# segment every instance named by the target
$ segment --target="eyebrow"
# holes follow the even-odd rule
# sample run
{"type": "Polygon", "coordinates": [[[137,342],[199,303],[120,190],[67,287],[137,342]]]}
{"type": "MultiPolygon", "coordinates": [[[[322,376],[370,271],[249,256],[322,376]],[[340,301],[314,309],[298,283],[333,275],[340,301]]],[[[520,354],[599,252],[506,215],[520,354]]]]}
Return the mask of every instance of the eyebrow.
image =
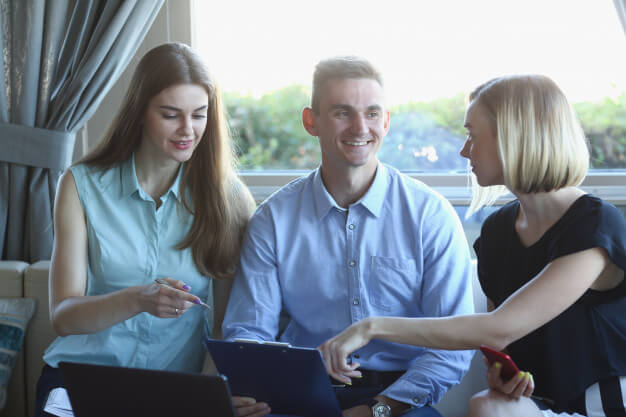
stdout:
{"type": "MultiPolygon", "coordinates": [[[[165,110],[167,110],[180,112],[184,111],[182,109],[172,106],[166,105],[162,105],[158,107],[165,110]]],[[[202,106],[197,108],[192,111],[194,112],[204,110],[208,108],[208,105],[204,105],[202,106]]]]}
{"type": "MultiPolygon", "coordinates": [[[[331,110],[340,110],[338,109],[345,110],[354,110],[354,107],[350,105],[344,104],[336,104],[332,106],[331,105],[331,110]]],[[[367,111],[375,110],[382,111],[382,106],[380,105],[374,104],[376,105],[371,105],[367,107],[367,111]]]]}

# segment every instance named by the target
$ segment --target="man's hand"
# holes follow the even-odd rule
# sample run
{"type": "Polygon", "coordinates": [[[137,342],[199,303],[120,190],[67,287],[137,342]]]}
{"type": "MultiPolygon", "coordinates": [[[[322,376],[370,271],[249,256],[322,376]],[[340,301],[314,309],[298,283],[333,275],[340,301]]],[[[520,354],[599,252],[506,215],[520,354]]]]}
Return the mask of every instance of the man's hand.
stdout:
{"type": "Polygon", "coordinates": [[[232,399],[233,404],[238,417],[261,417],[265,416],[270,413],[270,406],[266,403],[257,403],[254,398],[233,396],[232,399]]]}
{"type": "Polygon", "coordinates": [[[523,396],[529,398],[534,390],[534,381],[532,375],[528,372],[520,372],[505,383],[500,376],[502,365],[496,361],[493,366],[489,366],[488,361],[484,358],[483,358],[488,367],[487,372],[487,381],[489,388],[499,392],[505,394],[514,399],[518,399],[523,396]]]}

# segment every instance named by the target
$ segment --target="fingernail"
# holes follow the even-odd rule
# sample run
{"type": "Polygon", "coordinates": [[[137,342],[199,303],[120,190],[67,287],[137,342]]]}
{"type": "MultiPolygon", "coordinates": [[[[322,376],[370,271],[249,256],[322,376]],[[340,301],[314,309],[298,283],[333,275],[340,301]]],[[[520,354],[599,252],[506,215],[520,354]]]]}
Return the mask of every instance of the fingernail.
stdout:
{"type": "Polygon", "coordinates": [[[530,381],[530,377],[531,377],[529,372],[527,371],[525,374],[525,379],[528,381],[530,381]]]}
{"type": "Polygon", "coordinates": [[[201,304],[201,301],[200,300],[196,298],[196,299],[193,300],[193,303],[197,304],[201,304]]]}
{"type": "Polygon", "coordinates": [[[494,368],[500,369],[502,366],[503,365],[499,362],[495,362],[494,366],[496,367],[494,368]]]}
{"type": "Polygon", "coordinates": [[[345,382],[346,385],[350,386],[353,384],[350,382],[345,382]]]}
{"type": "Polygon", "coordinates": [[[520,371],[517,375],[518,379],[520,379],[520,380],[524,378],[525,377],[525,373],[520,371]]]}
{"type": "Polygon", "coordinates": [[[354,377],[359,379],[363,377],[363,375],[357,375],[359,376],[356,376],[354,377]]]}
{"type": "Polygon", "coordinates": [[[183,284],[183,289],[186,290],[190,290],[191,288],[189,285],[185,284],[184,286],[183,284]]]}

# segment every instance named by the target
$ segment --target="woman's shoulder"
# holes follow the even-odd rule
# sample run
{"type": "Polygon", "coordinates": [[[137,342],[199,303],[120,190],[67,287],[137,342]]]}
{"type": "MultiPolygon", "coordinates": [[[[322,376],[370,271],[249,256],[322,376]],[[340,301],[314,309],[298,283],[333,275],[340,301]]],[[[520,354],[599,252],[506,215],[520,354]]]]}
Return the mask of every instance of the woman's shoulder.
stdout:
{"type": "Polygon", "coordinates": [[[576,201],[565,214],[563,218],[565,225],[563,226],[574,232],[583,233],[587,235],[594,233],[601,234],[621,234],[626,240],[626,220],[623,214],[612,204],[598,197],[591,194],[585,194],[576,201]]]}

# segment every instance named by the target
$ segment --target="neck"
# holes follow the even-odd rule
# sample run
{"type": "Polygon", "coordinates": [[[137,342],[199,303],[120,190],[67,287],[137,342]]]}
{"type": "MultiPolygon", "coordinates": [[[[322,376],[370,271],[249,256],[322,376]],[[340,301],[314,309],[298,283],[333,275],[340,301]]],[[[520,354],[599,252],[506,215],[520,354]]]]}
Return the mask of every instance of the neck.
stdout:
{"type": "Polygon", "coordinates": [[[321,172],[323,183],[328,191],[339,206],[345,208],[357,201],[365,194],[371,185],[375,177],[377,168],[377,161],[375,158],[372,164],[359,167],[350,168],[346,170],[334,170],[328,165],[322,163],[321,172]]]}
{"type": "Polygon", "coordinates": [[[562,217],[563,215],[574,202],[585,193],[577,187],[568,187],[558,190],[549,192],[525,194],[519,193],[514,193],[520,202],[520,209],[517,221],[517,225],[525,228],[546,230],[562,217]]]}
{"type": "Polygon", "coordinates": [[[174,182],[181,163],[172,160],[164,161],[158,161],[150,157],[139,149],[135,154],[135,168],[138,182],[142,189],[156,201],[158,202],[161,196],[164,195],[174,182]]]}

